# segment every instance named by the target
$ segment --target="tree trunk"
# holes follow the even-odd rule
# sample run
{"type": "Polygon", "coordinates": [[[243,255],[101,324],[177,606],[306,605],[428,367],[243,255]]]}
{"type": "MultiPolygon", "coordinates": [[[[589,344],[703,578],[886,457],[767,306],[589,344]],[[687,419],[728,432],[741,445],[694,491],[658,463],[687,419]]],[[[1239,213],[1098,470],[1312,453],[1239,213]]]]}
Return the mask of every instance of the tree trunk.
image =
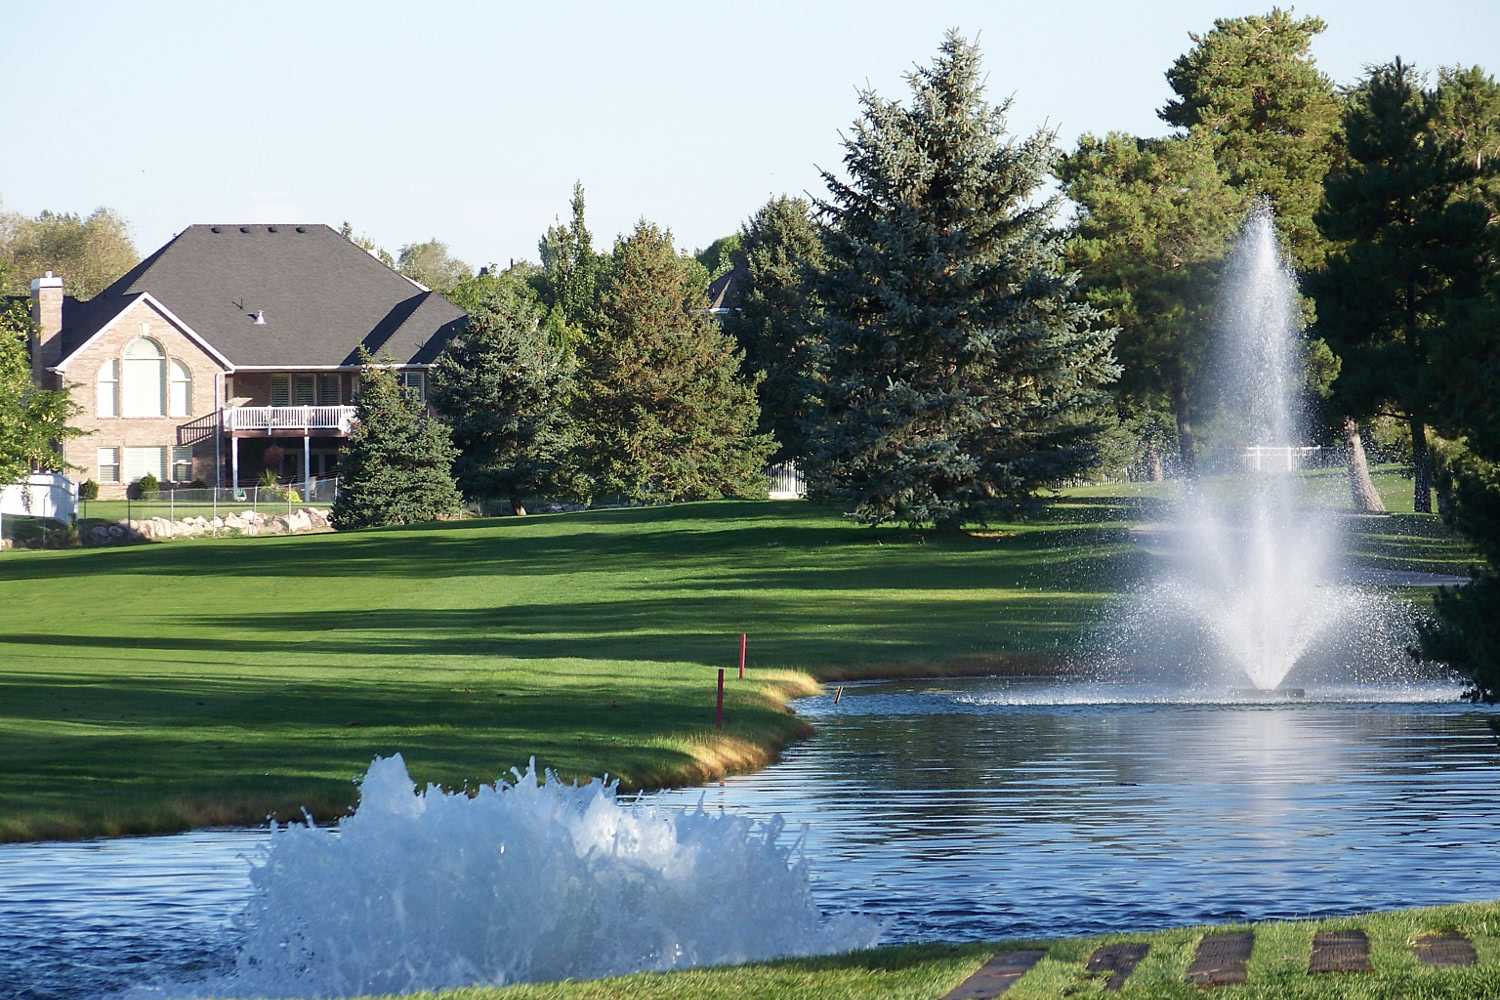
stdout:
{"type": "Polygon", "coordinates": [[[1162,456],[1155,442],[1148,442],[1145,457],[1149,481],[1154,482],[1162,482],[1164,478],[1162,456]]]}
{"type": "Polygon", "coordinates": [[[1358,424],[1351,417],[1344,417],[1342,428],[1346,449],[1348,478],[1354,510],[1365,513],[1384,513],[1386,509],[1381,498],[1372,481],[1358,424]]]}
{"type": "Polygon", "coordinates": [[[1414,511],[1418,513],[1432,513],[1430,458],[1426,442],[1425,425],[1419,416],[1413,415],[1410,419],[1410,425],[1412,441],[1412,456],[1414,476],[1414,511]]]}
{"type": "Polygon", "coordinates": [[[1196,460],[1190,409],[1187,389],[1185,383],[1178,383],[1174,393],[1174,408],[1177,424],[1181,457],[1184,475],[1190,478],[1196,477],[1196,460]]]}

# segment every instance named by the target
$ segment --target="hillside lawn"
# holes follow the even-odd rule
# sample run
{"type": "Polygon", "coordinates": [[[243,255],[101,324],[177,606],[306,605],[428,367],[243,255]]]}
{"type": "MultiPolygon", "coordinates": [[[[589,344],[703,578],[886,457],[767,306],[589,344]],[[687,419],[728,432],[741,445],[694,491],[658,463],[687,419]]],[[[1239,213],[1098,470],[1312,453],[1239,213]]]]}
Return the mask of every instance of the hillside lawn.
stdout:
{"type": "Polygon", "coordinates": [[[937,1000],[968,977],[999,950],[1034,948],[1047,951],[1046,957],[1004,994],[1004,1000],[1046,1000],[1102,994],[1104,976],[1086,972],[1087,957],[1101,944],[1127,940],[1149,943],[1148,954],[1114,997],[1192,1000],[1210,995],[1217,1000],[1417,1000],[1500,998],[1500,903],[1471,903],[1325,920],[1183,928],[1144,934],[1124,934],[1044,941],[1016,941],[993,944],[927,944],[880,948],[838,956],[621,977],[606,980],[454,990],[439,994],[445,1000],[863,1000],[937,1000]],[[1185,983],[1185,974],[1203,933],[1253,929],[1256,935],[1246,983],[1209,989],[1185,983]],[[1317,930],[1363,929],[1370,940],[1371,973],[1307,975],[1312,938],[1317,930]],[[1462,932],[1476,946],[1477,967],[1436,969],[1422,965],[1410,948],[1418,936],[1438,931],[1462,932]]]}
{"type": "MultiPolygon", "coordinates": [[[[334,818],[355,802],[355,779],[375,756],[403,752],[414,778],[453,787],[495,780],[531,758],[571,779],[610,773],[632,789],[691,781],[763,764],[809,728],[785,708],[786,698],[815,691],[815,681],[884,674],[1057,670],[1107,604],[1147,563],[1126,539],[1127,524],[1161,515],[1155,487],[1072,490],[1017,521],[959,537],[854,526],[833,510],[801,502],[723,502],[467,521],[349,533],[185,541],[100,549],[5,552],[0,563],[0,841],[169,831],[205,825],[260,823],[268,816],[334,818]],[[727,669],[727,722],[721,733],[713,725],[715,671],[727,669]],[[748,679],[736,679],[740,632],[749,634],[748,679]]],[[[1471,555],[1433,519],[1407,515],[1360,527],[1353,544],[1382,565],[1459,570],[1471,555]]]]}

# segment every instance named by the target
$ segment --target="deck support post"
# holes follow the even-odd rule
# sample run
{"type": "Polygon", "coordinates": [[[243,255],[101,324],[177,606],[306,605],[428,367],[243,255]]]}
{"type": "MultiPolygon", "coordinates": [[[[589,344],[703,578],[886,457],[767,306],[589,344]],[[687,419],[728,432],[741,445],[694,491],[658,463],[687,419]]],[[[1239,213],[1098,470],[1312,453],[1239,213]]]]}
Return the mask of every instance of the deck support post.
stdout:
{"type": "Polygon", "coordinates": [[[303,442],[304,474],[304,486],[303,497],[304,503],[310,503],[312,483],[311,478],[310,443],[310,435],[309,430],[305,425],[303,442]]]}
{"type": "Polygon", "coordinates": [[[239,437],[231,437],[231,452],[232,470],[231,493],[232,498],[238,498],[238,485],[240,480],[239,473],[239,437]]]}

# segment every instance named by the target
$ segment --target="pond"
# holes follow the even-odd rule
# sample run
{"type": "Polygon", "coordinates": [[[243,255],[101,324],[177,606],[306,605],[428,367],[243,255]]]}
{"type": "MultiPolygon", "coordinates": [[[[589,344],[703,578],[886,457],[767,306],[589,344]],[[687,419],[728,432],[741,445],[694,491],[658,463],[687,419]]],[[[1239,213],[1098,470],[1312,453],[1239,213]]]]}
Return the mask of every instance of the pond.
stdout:
{"type": "MultiPolygon", "coordinates": [[[[827,911],[863,911],[887,919],[889,941],[1077,934],[1246,918],[1297,917],[1500,897],[1500,866],[1491,861],[1500,830],[1500,756],[1488,709],[1459,703],[1452,685],[1309,691],[1302,701],[1173,702],[1163,690],[1025,678],[862,683],[797,705],[819,730],[768,769],[701,788],[655,793],[653,803],[695,805],[809,825],[805,849],[818,902],[827,911]]],[[[230,921],[248,893],[248,855],[265,842],[266,832],[237,830],[75,844],[0,846],[0,997],[92,997],[133,984],[188,977],[228,961],[234,943],[230,921]]]]}

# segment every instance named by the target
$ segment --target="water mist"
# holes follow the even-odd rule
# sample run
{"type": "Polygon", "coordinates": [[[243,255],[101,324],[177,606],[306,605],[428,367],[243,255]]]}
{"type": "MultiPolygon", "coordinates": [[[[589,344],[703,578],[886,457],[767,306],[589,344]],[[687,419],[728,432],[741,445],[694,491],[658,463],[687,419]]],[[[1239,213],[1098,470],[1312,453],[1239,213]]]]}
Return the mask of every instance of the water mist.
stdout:
{"type": "Polygon", "coordinates": [[[1226,271],[1212,375],[1222,404],[1218,427],[1239,465],[1227,475],[1207,476],[1182,484],[1167,523],[1140,533],[1158,557],[1156,575],[1146,592],[1135,599],[1118,648],[1137,661],[1143,657],[1189,681],[1269,692],[1277,689],[1295,668],[1342,671],[1384,667],[1386,674],[1404,662],[1411,617],[1384,597],[1340,583],[1338,519],[1331,511],[1308,507],[1302,465],[1307,436],[1302,405],[1299,304],[1294,276],[1279,254],[1271,211],[1264,206],[1247,221],[1226,271]]]}

